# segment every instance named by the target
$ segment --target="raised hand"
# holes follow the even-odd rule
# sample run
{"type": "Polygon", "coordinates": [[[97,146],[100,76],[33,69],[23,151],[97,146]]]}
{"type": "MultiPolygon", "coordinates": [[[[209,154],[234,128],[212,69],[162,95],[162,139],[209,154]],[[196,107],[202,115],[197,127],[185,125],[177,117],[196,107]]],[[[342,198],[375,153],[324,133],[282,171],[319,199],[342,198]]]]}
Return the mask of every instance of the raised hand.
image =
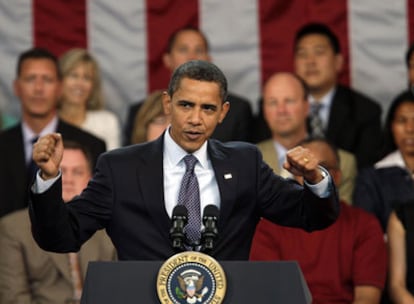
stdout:
{"type": "Polygon", "coordinates": [[[283,167],[291,173],[296,176],[302,176],[305,180],[311,184],[315,184],[319,182],[323,179],[322,171],[319,167],[320,160],[309,150],[300,146],[297,146],[287,152],[286,156],[286,160],[283,167]]]}
{"type": "Polygon", "coordinates": [[[62,159],[64,147],[61,135],[58,133],[51,133],[40,138],[33,146],[33,150],[32,157],[35,162],[41,171],[40,173],[41,177],[45,180],[53,178],[57,176],[59,171],[60,164],[62,159]]]}

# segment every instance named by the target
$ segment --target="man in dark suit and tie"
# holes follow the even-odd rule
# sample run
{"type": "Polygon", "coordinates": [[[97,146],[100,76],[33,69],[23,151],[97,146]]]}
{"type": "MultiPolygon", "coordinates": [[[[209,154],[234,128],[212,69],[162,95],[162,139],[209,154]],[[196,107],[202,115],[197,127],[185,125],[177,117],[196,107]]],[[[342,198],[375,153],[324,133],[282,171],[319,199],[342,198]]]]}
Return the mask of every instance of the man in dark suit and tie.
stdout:
{"type": "Polygon", "coordinates": [[[34,145],[33,157],[40,169],[32,188],[30,209],[33,236],[43,249],[61,252],[77,250],[96,230],[105,228],[117,249],[119,260],[163,260],[176,253],[169,236],[172,213],[181,196],[180,184],[186,175],[196,174],[190,178],[192,186],[197,183],[200,197],[191,199],[199,204],[197,208],[189,207],[189,216],[199,216],[207,205],[215,205],[219,208],[218,235],[210,255],[222,260],[247,260],[256,225],[262,216],[278,224],[304,228],[309,231],[325,228],[335,221],[340,211],[335,188],[327,171],[318,165],[318,159],[306,149],[297,147],[289,151],[284,165],[292,174],[305,177],[305,187],[274,174],[263,161],[260,153],[254,145],[238,142],[223,143],[210,138],[217,124],[221,123],[229,109],[229,104],[226,100],[227,82],[223,73],[213,64],[206,61],[189,61],[174,71],[168,90],[163,96],[163,104],[166,113],[171,116],[171,124],[160,138],[154,141],[130,146],[103,154],[98,161],[94,176],[87,187],[79,197],[66,204],[62,203],[59,167],[63,149],[61,136],[55,133],[44,136],[34,145]],[[187,158],[195,159],[195,168],[189,174],[186,162],[187,158]]]}
{"type": "MultiPolygon", "coordinates": [[[[358,168],[373,165],[378,159],[382,143],[381,108],[379,104],[359,92],[338,83],[338,78],[343,66],[343,57],[341,53],[339,40],[336,36],[326,25],[317,23],[310,23],[303,26],[296,34],[294,42],[294,72],[304,80],[309,89],[310,93],[308,97],[311,107],[308,123],[308,131],[313,136],[322,136],[327,138],[339,148],[346,150],[354,154],[357,160],[358,168]]],[[[271,137],[271,133],[263,118],[263,113],[259,112],[256,123],[256,141],[264,140],[271,137]]]]}
{"type": "Polygon", "coordinates": [[[40,136],[53,132],[60,132],[66,139],[76,141],[88,148],[93,157],[93,161],[96,162],[98,155],[106,150],[105,143],[96,137],[62,121],[56,116],[57,100],[60,93],[60,74],[56,57],[45,49],[35,48],[22,53],[19,57],[17,64],[17,74],[13,85],[15,93],[20,100],[22,116],[21,123],[0,133],[0,217],[10,212],[27,207],[27,185],[32,180],[31,172],[34,165],[31,161],[32,147],[33,142],[40,136]]]}
{"type": "MultiPolygon", "coordinates": [[[[209,44],[206,36],[198,29],[190,27],[185,27],[175,31],[170,37],[168,43],[166,51],[163,56],[163,64],[171,73],[180,65],[190,60],[202,60],[211,61],[211,57],[209,53],[209,44]]],[[[222,123],[214,130],[212,137],[221,141],[250,141],[253,116],[249,101],[239,96],[229,93],[227,99],[231,106],[229,111],[222,123]]],[[[130,106],[124,132],[124,144],[130,144],[136,117],[143,102],[141,101],[130,106]]]]}
{"type": "MultiPolygon", "coordinates": [[[[296,34],[294,45],[294,60],[295,72],[303,79],[310,89],[309,99],[311,106],[320,106],[319,117],[323,134],[338,147],[351,152],[356,156],[359,168],[371,165],[377,161],[382,143],[381,108],[377,102],[348,87],[338,84],[338,77],[343,67],[343,59],[338,38],[325,24],[311,23],[303,26],[296,34]]],[[[312,126],[315,119],[310,113],[310,131],[313,135],[312,126]]]]}

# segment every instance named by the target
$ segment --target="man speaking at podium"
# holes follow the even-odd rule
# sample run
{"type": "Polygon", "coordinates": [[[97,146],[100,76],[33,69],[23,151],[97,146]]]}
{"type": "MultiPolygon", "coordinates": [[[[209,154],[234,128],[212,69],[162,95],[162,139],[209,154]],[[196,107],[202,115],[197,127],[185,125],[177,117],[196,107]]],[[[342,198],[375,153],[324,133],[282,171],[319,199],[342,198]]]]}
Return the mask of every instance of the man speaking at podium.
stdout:
{"type": "Polygon", "coordinates": [[[263,162],[261,154],[254,145],[240,142],[223,143],[209,138],[218,123],[222,122],[230,106],[226,101],[227,83],[225,76],[214,64],[203,61],[190,61],[177,68],[172,76],[168,90],[163,97],[163,103],[166,114],[171,116],[171,124],[157,140],[142,144],[129,146],[108,152],[100,157],[93,177],[81,195],[65,205],[61,198],[61,175],[59,167],[63,152],[62,137],[58,134],[50,134],[43,137],[34,145],[33,158],[40,169],[31,191],[30,211],[33,235],[42,249],[60,252],[75,251],[97,230],[105,228],[116,248],[120,260],[164,260],[177,252],[171,241],[170,230],[174,207],[178,204],[184,205],[188,211],[188,222],[185,228],[187,246],[180,250],[200,250],[198,246],[202,228],[201,213],[207,205],[215,205],[219,210],[218,235],[209,254],[219,260],[247,260],[256,225],[261,217],[282,225],[302,228],[308,231],[323,229],[335,221],[340,210],[334,186],[328,173],[318,165],[319,161],[309,150],[298,146],[288,152],[285,168],[293,174],[303,176],[305,180],[304,186],[278,176],[263,162]]]}

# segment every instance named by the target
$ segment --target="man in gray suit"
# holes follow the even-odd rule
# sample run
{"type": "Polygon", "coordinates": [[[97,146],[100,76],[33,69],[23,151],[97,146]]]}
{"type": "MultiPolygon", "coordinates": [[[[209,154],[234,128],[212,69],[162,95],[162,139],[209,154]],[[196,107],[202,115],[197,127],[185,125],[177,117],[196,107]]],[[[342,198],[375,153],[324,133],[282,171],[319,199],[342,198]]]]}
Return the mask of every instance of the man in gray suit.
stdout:
{"type": "MultiPolygon", "coordinates": [[[[282,167],[285,160],[286,152],[308,137],[306,123],[309,110],[309,103],[307,99],[307,87],[301,78],[291,73],[274,73],[266,82],[263,91],[263,96],[262,111],[264,115],[264,119],[271,130],[271,139],[266,140],[257,144],[263,155],[263,158],[276,173],[289,178],[288,172],[282,167]]],[[[339,149],[340,163],[342,175],[341,183],[339,185],[339,194],[341,199],[348,203],[352,203],[352,197],[357,171],[355,157],[349,152],[339,149]]]]}
{"type": "MultiPolygon", "coordinates": [[[[8,214],[0,219],[0,303],[7,304],[41,303],[46,304],[64,303],[69,300],[78,300],[82,286],[74,287],[77,278],[73,277],[69,265],[69,255],[49,252],[40,249],[32,237],[28,208],[8,214]]],[[[64,201],[68,201],[80,193],[87,185],[92,173],[92,162],[90,154],[84,147],[74,142],[65,142],[65,146],[61,164],[62,178],[62,196],[64,201]]],[[[106,261],[115,259],[115,250],[110,240],[104,231],[97,231],[84,245],[77,255],[72,256],[79,256],[80,272],[80,284],[85,276],[88,262],[97,260],[106,261]]]]}

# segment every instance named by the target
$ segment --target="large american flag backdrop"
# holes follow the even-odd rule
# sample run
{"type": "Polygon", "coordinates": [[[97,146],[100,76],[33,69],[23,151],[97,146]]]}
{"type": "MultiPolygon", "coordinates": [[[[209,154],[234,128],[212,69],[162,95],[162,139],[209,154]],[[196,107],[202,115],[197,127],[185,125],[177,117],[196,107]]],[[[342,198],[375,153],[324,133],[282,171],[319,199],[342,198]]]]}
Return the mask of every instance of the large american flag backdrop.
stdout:
{"type": "Polygon", "coordinates": [[[89,49],[99,61],[103,75],[107,106],[118,114],[123,123],[129,104],[144,97],[151,90],[167,87],[169,73],[162,65],[161,57],[168,37],[175,29],[187,25],[200,27],[209,38],[213,60],[228,75],[230,90],[246,97],[252,102],[253,109],[257,111],[257,101],[263,81],[271,74],[277,71],[292,71],[292,43],[295,32],[300,26],[309,21],[325,22],[339,36],[346,62],[340,81],[362,91],[380,102],[385,112],[392,97],[406,86],[406,69],[404,63],[404,54],[410,42],[414,40],[414,1],[408,0],[255,0],[56,0],[0,0],[0,109],[19,116],[19,101],[13,96],[12,83],[15,76],[16,59],[19,53],[33,46],[47,47],[58,56],[71,47],[84,47],[89,49]]]}

